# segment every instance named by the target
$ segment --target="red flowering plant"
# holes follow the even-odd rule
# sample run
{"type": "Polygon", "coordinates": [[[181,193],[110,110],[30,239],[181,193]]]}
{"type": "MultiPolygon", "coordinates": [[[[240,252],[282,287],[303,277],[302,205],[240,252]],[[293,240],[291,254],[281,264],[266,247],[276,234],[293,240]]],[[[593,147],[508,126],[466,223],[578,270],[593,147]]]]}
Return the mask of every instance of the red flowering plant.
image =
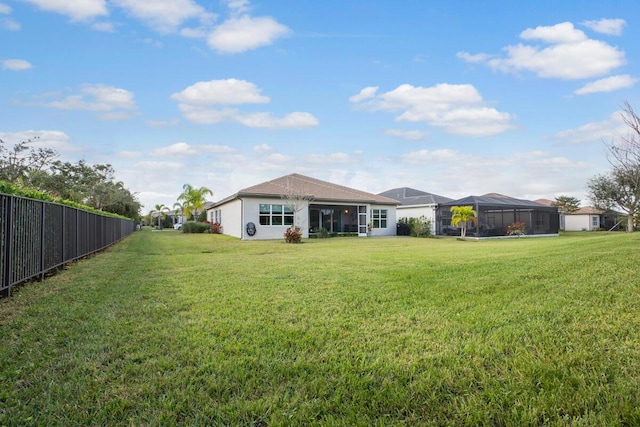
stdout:
{"type": "Polygon", "coordinates": [[[302,239],[302,233],[300,228],[298,227],[289,227],[284,234],[285,241],[288,243],[301,243],[302,239]]]}
{"type": "Polygon", "coordinates": [[[218,222],[212,222],[214,223],[210,223],[210,232],[216,234],[222,234],[222,227],[220,223],[218,222]]]}
{"type": "Polygon", "coordinates": [[[525,235],[526,225],[524,222],[515,222],[511,224],[511,225],[507,227],[506,234],[510,236],[516,236],[525,235]]]}

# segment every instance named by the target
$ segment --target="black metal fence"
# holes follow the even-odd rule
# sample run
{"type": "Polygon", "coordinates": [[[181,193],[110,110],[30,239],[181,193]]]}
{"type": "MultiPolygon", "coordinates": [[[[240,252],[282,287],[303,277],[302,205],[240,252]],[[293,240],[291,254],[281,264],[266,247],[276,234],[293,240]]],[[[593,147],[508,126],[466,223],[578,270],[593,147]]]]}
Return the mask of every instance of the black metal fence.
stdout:
{"type": "Polygon", "coordinates": [[[131,220],[104,216],[68,206],[0,193],[0,293],[9,296],[13,287],[28,280],[37,278],[42,279],[46,273],[61,267],[70,262],[99,251],[117,242],[134,231],[135,223],[131,220]]]}

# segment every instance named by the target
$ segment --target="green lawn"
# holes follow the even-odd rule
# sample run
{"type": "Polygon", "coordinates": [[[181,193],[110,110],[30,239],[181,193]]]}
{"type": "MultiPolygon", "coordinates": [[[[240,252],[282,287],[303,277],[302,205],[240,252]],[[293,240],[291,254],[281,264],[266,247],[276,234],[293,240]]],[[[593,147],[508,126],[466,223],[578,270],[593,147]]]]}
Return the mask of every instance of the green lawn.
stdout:
{"type": "Polygon", "coordinates": [[[640,234],[576,233],[555,238],[461,241],[454,239],[376,238],[340,238],[305,241],[302,245],[287,245],[282,241],[242,242],[223,236],[144,231],[135,234],[106,252],[80,262],[44,282],[28,284],[0,303],[0,425],[73,425],[332,426],[460,426],[627,426],[640,425],[640,234]]]}

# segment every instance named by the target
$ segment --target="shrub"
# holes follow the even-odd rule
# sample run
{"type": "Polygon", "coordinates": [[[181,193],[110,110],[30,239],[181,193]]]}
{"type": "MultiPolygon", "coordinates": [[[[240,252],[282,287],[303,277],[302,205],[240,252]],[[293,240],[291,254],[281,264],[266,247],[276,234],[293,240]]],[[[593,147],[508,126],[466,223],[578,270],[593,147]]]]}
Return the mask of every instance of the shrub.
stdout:
{"type": "Polygon", "coordinates": [[[182,224],[182,231],[185,233],[203,233],[208,232],[210,228],[209,224],[205,223],[190,221],[188,221],[182,224]]]}
{"type": "Polygon", "coordinates": [[[515,222],[508,226],[507,228],[507,232],[506,234],[511,236],[516,235],[524,235],[526,234],[525,229],[526,231],[526,224],[522,222],[515,222]]]}
{"type": "Polygon", "coordinates": [[[210,232],[216,234],[222,234],[222,227],[220,223],[219,222],[215,222],[210,224],[210,232]]]}
{"type": "Polygon", "coordinates": [[[432,233],[431,220],[427,219],[424,215],[417,218],[412,217],[410,218],[400,218],[399,223],[407,227],[409,231],[409,235],[415,237],[432,237],[432,233]]]}
{"type": "Polygon", "coordinates": [[[299,227],[295,227],[293,228],[289,227],[284,234],[286,244],[287,243],[301,243],[302,239],[302,233],[299,227]]]}
{"type": "Polygon", "coordinates": [[[329,233],[325,228],[321,227],[316,231],[316,237],[319,238],[325,238],[329,237],[329,233]]]}

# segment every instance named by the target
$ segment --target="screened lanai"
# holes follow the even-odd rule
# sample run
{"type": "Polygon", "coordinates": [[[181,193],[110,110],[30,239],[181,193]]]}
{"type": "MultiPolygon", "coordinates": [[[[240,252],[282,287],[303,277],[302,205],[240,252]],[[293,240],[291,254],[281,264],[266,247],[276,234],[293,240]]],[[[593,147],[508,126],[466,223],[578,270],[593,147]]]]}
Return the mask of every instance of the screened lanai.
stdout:
{"type": "Polygon", "coordinates": [[[451,225],[452,214],[449,209],[453,206],[472,206],[477,214],[477,224],[469,223],[467,227],[467,236],[474,237],[490,237],[505,236],[509,226],[516,222],[521,222],[525,224],[525,235],[548,235],[559,234],[559,216],[557,207],[547,206],[533,201],[518,199],[495,193],[480,196],[470,196],[443,204],[438,206],[436,233],[440,235],[460,235],[460,229],[451,225]]]}

